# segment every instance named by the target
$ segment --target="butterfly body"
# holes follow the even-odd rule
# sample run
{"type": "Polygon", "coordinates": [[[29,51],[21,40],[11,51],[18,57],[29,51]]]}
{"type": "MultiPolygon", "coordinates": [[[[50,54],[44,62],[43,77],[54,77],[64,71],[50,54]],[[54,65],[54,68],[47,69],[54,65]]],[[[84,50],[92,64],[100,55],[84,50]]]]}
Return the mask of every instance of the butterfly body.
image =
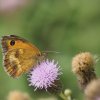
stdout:
{"type": "Polygon", "coordinates": [[[24,39],[14,35],[11,35],[7,36],[3,36],[1,42],[3,50],[4,61],[3,59],[4,67],[5,71],[11,76],[14,77],[18,77],[25,72],[29,71],[30,69],[36,65],[39,59],[39,57],[40,59],[42,55],[38,48],[29,42],[24,39]]]}

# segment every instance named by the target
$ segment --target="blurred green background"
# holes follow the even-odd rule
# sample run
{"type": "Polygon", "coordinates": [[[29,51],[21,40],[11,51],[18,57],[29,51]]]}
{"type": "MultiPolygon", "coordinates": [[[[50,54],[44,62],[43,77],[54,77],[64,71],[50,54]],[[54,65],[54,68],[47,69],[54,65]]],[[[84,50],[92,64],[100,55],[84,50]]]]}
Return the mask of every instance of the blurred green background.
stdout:
{"type": "MultiPolygon", "coordinates": [[[[80,90],[79,90],[76,78],[74,74],[72,73],[71,68],[71,63],[73,56],[80,52],[84,51],[88,51],[99,56],[100,54],[100,0],[32,0],[28,1],[28,0],[27,1],[25,5],[20,7],[18,6],[13,6],[16,8],[11,8],[10,10],[8,6],[8,8],[4,10],[0,9],[0,36],[12,34],[17,35],[24,38],[28,40],[34,44],[42,51],[47,51],[45,50],[52,51],[56,51],[61,52],[58,54],[54,53],[50,53],[51,58],[58,62],[62,69],[63,75],[61,76],[61,80],[65,89],[67,88],[71,89],[73,93],[73,97],[77,99],[78,100],[83,100],[84,96],[80,90]]],[[[1,65],[0,72],[0,100],[5,100],[6,97],[10,91],[14,90],[18,90],[26,92],[30,94],[32,98],[50,97],[51,95],[43,93],[34,92],[33,88],[28,86],[27,77],[27,75],[25,74],[19,78],[17,79],[10,78],[4,70],[3,68],[2,61],[2,52],[0,48],[1,53],[0,54],[0,67],[1,65]]],[[[99,61],[96,66],[96,72],[99,77],[100,75],[99,69],[100,64],[99,61]]]]}

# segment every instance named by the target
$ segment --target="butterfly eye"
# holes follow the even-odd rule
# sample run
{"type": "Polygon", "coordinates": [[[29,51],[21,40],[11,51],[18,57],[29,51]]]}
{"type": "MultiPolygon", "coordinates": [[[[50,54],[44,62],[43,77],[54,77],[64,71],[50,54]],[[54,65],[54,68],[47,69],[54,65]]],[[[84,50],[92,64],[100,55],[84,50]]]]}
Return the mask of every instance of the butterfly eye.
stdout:
{"type": "Polygon", "coordinates": [[[11,40],[10,45],[13,46],[15,45],[15,41],[13,40],[11,40]]]}

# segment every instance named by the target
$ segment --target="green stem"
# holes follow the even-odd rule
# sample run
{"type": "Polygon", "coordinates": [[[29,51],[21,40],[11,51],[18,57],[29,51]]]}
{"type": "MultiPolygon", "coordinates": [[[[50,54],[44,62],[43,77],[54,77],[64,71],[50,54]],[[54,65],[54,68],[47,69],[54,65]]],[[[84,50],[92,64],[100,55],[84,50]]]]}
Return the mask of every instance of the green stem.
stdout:
{"type": "Polygon", "coordinates": [[[63,100],[68,100],[66,96],[61,92],[59,95],[63,100]]]}

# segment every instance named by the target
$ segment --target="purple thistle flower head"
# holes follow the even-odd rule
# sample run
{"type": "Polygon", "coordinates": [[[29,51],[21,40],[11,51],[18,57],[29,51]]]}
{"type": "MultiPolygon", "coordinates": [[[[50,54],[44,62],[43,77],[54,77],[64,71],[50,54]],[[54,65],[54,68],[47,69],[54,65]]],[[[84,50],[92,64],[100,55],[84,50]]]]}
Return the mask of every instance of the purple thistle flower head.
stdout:
{"type": "Polygon", "coordinates": [[[46,60],[42,62],[36,66],[30,71],[28,81],[30,82],[29,86],[34,86],[36,91],[37,87],[39,89],[43,89],[48,90],[46,89],[50,87],[54,84],[55,80],[58,80],[58,76],[61,75],[60,68],[58,65],[58,63],[54,63],[54,60],[50,61],[48,60],[46,60]]]}
{"type": "Polygon", "coordinates": [[[99,97],[97,98],[96,99],[96,100],[100,100],[100,97],[99,97]]]}

